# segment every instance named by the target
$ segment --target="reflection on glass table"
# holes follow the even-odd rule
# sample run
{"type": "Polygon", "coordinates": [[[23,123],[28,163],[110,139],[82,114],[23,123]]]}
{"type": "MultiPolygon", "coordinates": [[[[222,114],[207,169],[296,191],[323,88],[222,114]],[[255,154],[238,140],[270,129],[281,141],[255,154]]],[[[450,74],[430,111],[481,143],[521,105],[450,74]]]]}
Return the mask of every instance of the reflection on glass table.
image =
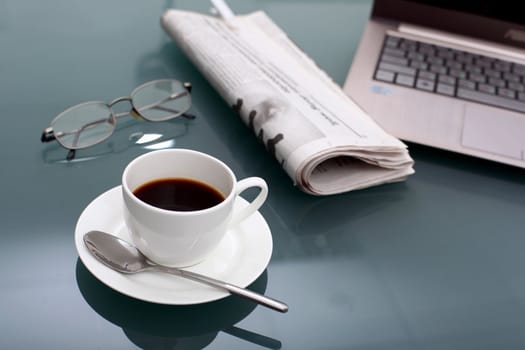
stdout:
{"type": "MultiPolygon", "coordinates": [[[[146,302],[123,295],[106,286],[92,275],[78,258],[76,268],[76,278],[78,287],[83,297],[93,310],[110,322],[120,327],[131,342],[143,349],[202,349],[214,341],[219,332],[230,334],[240,340],[256,344],[269,349],[281,349],[281,341],[233,325],[240,322],[256,309],[257,304],[244,299],[232,296],[213,302],[185,306],[165,305],[146,302]]],[[[267,281],[266,270],[258,279],[248,287],[252,290],[263,294],[266,289],[267,281]]]]}

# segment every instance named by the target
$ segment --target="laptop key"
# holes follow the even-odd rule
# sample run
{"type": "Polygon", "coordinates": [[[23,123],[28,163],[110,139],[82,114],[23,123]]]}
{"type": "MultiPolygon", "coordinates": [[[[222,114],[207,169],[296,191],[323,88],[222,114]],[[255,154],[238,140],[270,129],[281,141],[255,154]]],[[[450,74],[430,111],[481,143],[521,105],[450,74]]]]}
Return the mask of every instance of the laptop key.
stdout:
{"type": "Polygon", "coordinates": [[[447,68],[443,66],[437,65],[432,65],[429,70],[435,73],[442,74],[446,74],[447,72],[447,68]]]}
{"type": "Polygon", "coordinates": [[[457,69],[450,69],[449,74],[450,75],[457,78],[461,79],[465,79],[467,75],[467,73],[465,71],[457,69]]]}
{"type": "Polygon", "coordinates": [[[454,57],[454,52],[451,50],[444,48],[438,48],[437,57],[442,58],[448,60],[452,60],[454,57]]]}
{"type": "Polygon", "coordinates": [[[494,94],[496,93],[496,89],[494,86],[486,84],[479,84],[478,89],[480,91],[484,93],[490,94],[494,94]]]}
{"type": "Polygon", "coordinates": [[[489,70],[492,65],[493,59],[492,59],[485,57],[480,57],[475,59],[475,64],[480,67],[482,67],[489,70]]]}
{"type": "Polygon", "coordinates": [[[462,88],[458,88],[457,97],[467,100],[500,107],[521,112],[525,112],[525,103],[517,100],[513,100],[508,98],[495,95],[487,94],[477,91],[470,90],[462,88]]]}
{"type": "Polygon", "coordinates": [[[511,70],[511,64],[510,62],[500,61],[499,60],[494,63],[494,68],[500,71],[506,72],[510,72],[511,70]]]}
{"type": "Polygon", "coordinates": [[[505,86],[506,85],[504,80],[495,78],[489,78],[489,79],[488,83],[492,85],[496,86],[500,88],[504,88],[505,86]]]}
{"type": "Polygon", "coordinates": [[[392,82],[394,81],[395,73],[389,71],[379,70],[378,70],[375,75],[375,79],[378,80],[388,82],[392,82]]]}
{"type": "Polygon", "coordinates": [[[424,71],[420,71],[418,77],[418,78],[431,81],[435,81],[436,77],[436,74],[432,72],[424,71]]]}
{"type": "Polygon", "coordinates": [[[414,60],[409,63],[410,67],[415,69],[422,70],[427,70],[428,68],[428,63],[420,61],[419,61],[414,60]]]}
{"type": "Polygon", "coordinates": [[[414,68],[406,67],[384,62],[380,62],[379,67],[380,70],[382,70],[400,73],[408,75],[415,75],[416,71],[414,68]]]}
{"type": "Polygon", "coordinates": [[[381,61],[384,62],[392,63],[393,64],[403,66],[407,66],[409,61],[408,60],[407,58],[399,57],[400,56],[395,56],[384,53],[381,58],[381,61]]]}
{"type": "Polygon", "coordinates": [[[470,73],[469,76],[469,80],[474,81],[472,82],[485,83],[486,81],[486,77],[484,75],[475,73],[470,73]]]}
{"type": "Polygon", "coordinates": [[[458,81],[458,85],[459,87],[468,89],[473,90],[476,88],[476,83],[473,82],[468,80],[463,79],[459,79],[458,81]]]}
{"type": "Polygon", "coordinates": [[[432,65],[436,65],[440,66],[444,65],[445,62],[444,59],[438,57],[432,56],[427,58],[427,62],[431,64],[432,65]]]}
{"type": "Polygon", "coordinates": [[[383,55],[388,55],[398,57],[404,57],[405,55],[405,51],[400,49],[388,47],[385,47],[383,50],[383,55]]]}
{"type": "Polygon", "coordinates": [[[414,40],[408,39],[402,39],[399,44],[399,47],[405,50],[416,50],[418,46],[418,42],[414,40]]]}
{"type": "Polygon", "coordinates": [[[407,55],[407,56],[409,59],[421,62],[424,60],[425,56],[423,54],[416,52],[409,52],[407,55]]]}
{"type": "Polygon", "coordinates": [[[447,60],[445,64],[448,68],[453,69],[457,71],[461,71],[462,67],[462,65],[461,63],[454,60],[447,60]]]}
{"type": "Polygon", "coordinates": [[[454,96],[455,92],[455,88],[451,85],[440,83],[437,84],[436,91],[437,93],[450,96],[454,96]]]}
{"type": "Polygon", "coordinates": [[[506,71],[503,75],[503,79],[510,83],[512,82],[514,83],[518,83],[521,81],[519,75],[507,72],[506,71]]]}
{"type": "Polygon", "coordinates": [[[516,95],[514,91],[509,89],[503,88],[499,88],[498,91],[498,95],[512,99],[515,99],[516,95]]]}
{"type": "Polygon", "coordinates": [[[474,58],[474,55],[469,53],[463,52],[461,52],[457,54],[456,60],[459,62],[463,63],[468,64],[472,62],[474,58]]]}
{"type": "Polygon", "coordinates": [[[503,74],[499,71],[491,69],[485,69],[484,74],[490,78],[495,78],[499,79],[502,75],[503,74]]]}
{"type": "Polygon", "coordinates": [[[523,76],[525,76],[525,65],[518,64],[514,64],[512,70],[513,73],[523,76]]]}
{"type": "Polygon", "coordinates": [[[393,36],[387,36],[385,43],[385,46],[393,48],[397,47],[399,43],[401,40],[401,38],[393,36]]]}
{"type": "Polygon", "coordinates": [[[440,75],[438,80],[439,80],[440,83],[442,83],[450,85],[455,85],[456,81],[457,80],[453,77],[446,75],[440,75]]]}
{"type": "Polygon", "coordinates": [[[523,83],[509,82],[508,86],[510,90],[511,89],[520,92],[524,92],[525,90],[525,85],[521,84],[523,83]]]}
{"type": "Polygon", "coordinates": [[[421,90],[432,91],[434,90],[434,85],[436,84],[432,81],[423,79],[417,79],[416,84],[416,88],[421,90]]]}
{"type": "Polygon", "coordinates": [[[412,87],[414,84],[415,79],[414,76],[410,76],[399,74],[398,74],[395,79],[395,83],[399,85],[407,86],[412,87]]]}
{"type": "Polygon", "coordinates": [[[472,64],[466,64],[464,68],[465,71],[475,74],[481,74],[482,72],[482,68],[472,64]]]}

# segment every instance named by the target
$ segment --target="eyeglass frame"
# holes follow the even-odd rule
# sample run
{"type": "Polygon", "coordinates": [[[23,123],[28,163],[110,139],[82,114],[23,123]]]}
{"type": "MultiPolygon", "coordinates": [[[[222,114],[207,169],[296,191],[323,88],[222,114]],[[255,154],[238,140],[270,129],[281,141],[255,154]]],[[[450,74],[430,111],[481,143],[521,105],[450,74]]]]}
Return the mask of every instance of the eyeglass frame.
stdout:
{"type": "MultiPolygon", "coordinates": [[[[87,101],[70,107],[57,115],[50,123],[52,125],[57,118],[69,110],[85,105],[98,103],[107,106],[110,112],[110,117],[114,126],[110,133],[104,138],[90,145],[82,147],[71,148],[64,145],[57,139],[52,126],[46,127],[43,131],[41,137],[41,142],[47,143],[55,140],[63,147],[68,150],[66,160],[73,160],[77,149],[89,148],[105,141],[111,137],[115,131],[118,118],[130,115],[137,119],[152,122],[160,122],[174,119],[181,116],[188,119],[193,119],[197,116],[186,112],[188,111],[174,113],[174,116],[160,120],[152,120],[140,113],[133,104],[133,94],[137,91],[146,86],[151,85],[157,82],[166,81],[172,81],[179,82],[186,91],[179,92],[174,96],[169,96],[170,99],[175,99],[182,96],[187,93],[190,97],[190,108],[191,106],[191,96],[192,84],[189,82],[181,82],[175,79],[158,79],[144,83],[137,87],[127,96],[122,96],[115,99],[108,103],[101,101],[87,101]],[[129,101],[131,105],[131,109],[127,112],[115,113],[112,107],[118,103],[124,101],[129,101]]],[[[75,131],[75,134],[79,136],[83,129],[95,123],[103,122],[107,119],[93,121],[82,126],[80,131],[75,131]]],[[[165,107],[162,107],[166,110],[173,112],[173,111],[165,107]]]]}

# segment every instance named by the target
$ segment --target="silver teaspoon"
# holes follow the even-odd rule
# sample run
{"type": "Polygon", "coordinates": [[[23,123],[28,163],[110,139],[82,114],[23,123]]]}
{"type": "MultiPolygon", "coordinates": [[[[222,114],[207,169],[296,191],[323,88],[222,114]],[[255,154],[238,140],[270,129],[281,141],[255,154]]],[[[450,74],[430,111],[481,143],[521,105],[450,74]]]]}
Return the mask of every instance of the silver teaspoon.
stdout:
{"type": "Polygon", "coordinates": [[[95,258],[107,266],[119,272],[129,274],[135,273],[147,270],[155,270],[172,274],[218,288],[251,300],[265,306],[284,313],[288,311],[288,306],[281,302],[244,288],[233,285],[229,283],[179,268],[170,267],[156,264],[147,259],[135,246],[128,242],[117,237],[101,231],[90,231],[84,235],[83,239],[87,248],[95,258]]]}

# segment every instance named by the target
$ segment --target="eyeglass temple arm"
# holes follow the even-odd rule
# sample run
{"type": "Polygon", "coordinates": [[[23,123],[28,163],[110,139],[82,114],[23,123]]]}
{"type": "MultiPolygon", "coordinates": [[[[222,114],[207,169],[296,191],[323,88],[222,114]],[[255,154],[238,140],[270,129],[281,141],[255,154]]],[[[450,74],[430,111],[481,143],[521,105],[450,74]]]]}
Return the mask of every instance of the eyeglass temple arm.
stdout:
{"type": "MultiPolygon", "coordinates": [[[[189,82],[184,82],[183,85],[186,90],[191,94],[192,90],[192,84],[189,82]]],[[[184,113],[180,116],[182,116],[188,119],[194,119],[197,117],[193,114],[188,113],[184,113]]]]}

